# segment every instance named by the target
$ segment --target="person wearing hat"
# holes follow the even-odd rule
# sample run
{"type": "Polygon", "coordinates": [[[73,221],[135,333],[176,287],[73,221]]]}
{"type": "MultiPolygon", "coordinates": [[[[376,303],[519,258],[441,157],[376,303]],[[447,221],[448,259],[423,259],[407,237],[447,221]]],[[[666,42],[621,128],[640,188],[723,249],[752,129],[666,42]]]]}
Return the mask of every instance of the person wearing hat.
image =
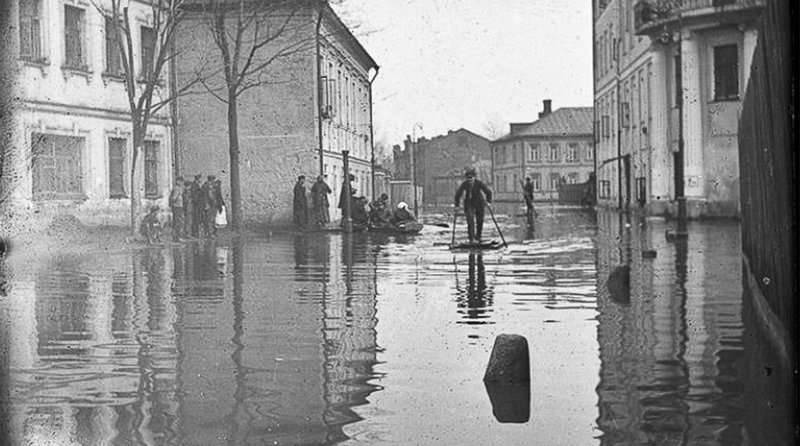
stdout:
{"type": "Polygon", "coordinates": [[[293,221],[298,229],[303,229],[307,226],[308,220],[308,211],[306,190],[305,183],[305,175],[299,175],[293,190],[293,221]]]}
{"type": "Polygon", "coordinates": [[[216,197],[214,189],[214,184],[216,177],[208,174],[206,182],[201,187],[201,194],[203,201],[202,220],[201,220],[204,236],[208,238],[213,236],[215,225],[215,217],[218,211],[218,207],[216,201],[216,197]]]}
{"type": "Polygon", "coordinates": [[[184,212],[183,189],[184,179],[180,176],[175,180],[175,185],[172,190],[169,197],[169,203],[172,214],[172,223],[173,241],[179,241],[182,237],[184,226],[184,212]]]}
{"type": "Polygon", "coordinates": [[[187,238],[192,237],[192,228],[194,227],[195,209],[195,183],[187,178],[184,182],[183,192],[184,228],[182,235],[187,238]]]}
{"type": "Polygon", "coordinates": [[[149,213],[143,218],[140,227],[140,232],[145,238],[150,245],[160,241],[160,230],[161,226],[158,217],[159,206],[154,205],[150,209],[149,213]]]}
{"type": "Polygon", "coordinates": [[[469,243],[479,243],[481,240],[484,218],[484,204],[492,202],[492,192],[484,183],[475,178],[476,174],[475,169],[471,168],[465,172],[465,179],[457,190],[455,197],[455,204],[456,212],[460,205],[462,194],[464,197],[464,209],[467,220],[469,243]]]}
{"type": "Polygon", "coordinates": [[[332,191],[325,181],[326,176],[319,175],[316,181],[311,188],[311,192],[313,215],[313,221],[316,227],[325,227],[330,220],[329,213],[329,203],[328,196],[332,191]]]}

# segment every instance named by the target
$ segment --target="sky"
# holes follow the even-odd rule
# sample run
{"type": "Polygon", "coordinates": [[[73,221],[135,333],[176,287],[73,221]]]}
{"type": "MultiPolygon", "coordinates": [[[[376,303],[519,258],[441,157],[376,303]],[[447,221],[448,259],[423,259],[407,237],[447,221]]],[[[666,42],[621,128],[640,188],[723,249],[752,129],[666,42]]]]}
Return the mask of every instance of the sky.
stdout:
{"type": "Polygon", "coordinates": [[[542,99],[552,99],[554,109],[567,106],[592,106],[592,59],[591,0],[343,0],[335,9],[380,67],[373,89],[375,137],[376,144],[400,144],[406,135],[433,137],[462,127],[487,137],[498,137],[508,132],[508,122],[534,122],[542,108],[542,99]]]}

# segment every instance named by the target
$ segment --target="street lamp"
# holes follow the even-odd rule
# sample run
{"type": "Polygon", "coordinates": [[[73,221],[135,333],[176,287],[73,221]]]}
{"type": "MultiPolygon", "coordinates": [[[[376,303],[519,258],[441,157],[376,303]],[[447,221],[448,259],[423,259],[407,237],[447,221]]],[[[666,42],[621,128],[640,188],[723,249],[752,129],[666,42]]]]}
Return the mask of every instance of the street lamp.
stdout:
{"type": "Polygon", "coordinates": [[[418,126],[421,132],[423,129],[423,124],[417,121],[412,128],[412,142],[410,150],[410,171],[411,183],[414,200],[414,212],[415,218],[418,218],[418,204],[417,200],[416,179],[416,174],[414,154],[416,147],[417,141],[415,131],[418,126]]]}

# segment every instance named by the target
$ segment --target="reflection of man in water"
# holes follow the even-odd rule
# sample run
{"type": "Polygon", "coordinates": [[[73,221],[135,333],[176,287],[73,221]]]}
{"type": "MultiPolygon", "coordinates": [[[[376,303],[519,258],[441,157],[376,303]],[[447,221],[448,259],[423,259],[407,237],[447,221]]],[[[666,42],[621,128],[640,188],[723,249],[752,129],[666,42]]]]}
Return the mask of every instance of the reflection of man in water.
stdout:
{"type": "Polygon", "coordinates": [[[464,295],[460,298],[459,308],[466,308],[466,319],[469,319],[468,324],[474,324],[483,323],[480,319],[486,319],[485,315],[489,310],[492,305],[491,294],[486,285],[485,270],[482,254],[478,253],[469,253],[468,278],[466,290],[466,302],[464,302],[464,295]]]}

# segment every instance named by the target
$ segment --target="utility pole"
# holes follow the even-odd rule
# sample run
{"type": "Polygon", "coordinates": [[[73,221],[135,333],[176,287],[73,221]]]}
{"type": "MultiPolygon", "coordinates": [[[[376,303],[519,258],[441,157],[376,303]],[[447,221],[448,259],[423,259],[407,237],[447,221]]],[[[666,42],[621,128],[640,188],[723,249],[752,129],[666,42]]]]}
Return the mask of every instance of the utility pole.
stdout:
{"type": "MultiPolygon", "coordinates": [[[[687,237],[687,213],[685,191],[684,162],[685,145],[684,136],[684,119],[683,114],[684,108],[683,69],[681,66],[680,77],[676,80],[678,81],[681,94],[677,95],[679,136],[678,141],[678,152],[676,153],[674,170],[677,206],[677,225],[676,236],[681,237],[687,237]]],[[[677,62],[682,65],[683,60],[682,51],[682,36],[679,31],[678,48],[680,56],[677,62]]]]}
{"type": "Polygon", "coordinates": [[[417,126],[422,132],[423,128],[423,124],[417,121],[412,128],[412,140],[410,157],[411,167],[410,174],[411,172],[411,179],[412,189],[414,201],[414,214],[415,218],[418,218],[418,205],[416,183],[416,172],[414,154],[416,150],[417,143],[417,139],[415,133],[417,126]]]}
{"type": "Polygon", "coordinates": [[[344,176],[344,185],[343,185],[345,197],[343,205],[342,225],[344,233],[351,233],[353,230],[351,214],[351,205],[352,191],[350,181],[349,158],[349,151],[347,150],[342,151],[344,176]]]}

